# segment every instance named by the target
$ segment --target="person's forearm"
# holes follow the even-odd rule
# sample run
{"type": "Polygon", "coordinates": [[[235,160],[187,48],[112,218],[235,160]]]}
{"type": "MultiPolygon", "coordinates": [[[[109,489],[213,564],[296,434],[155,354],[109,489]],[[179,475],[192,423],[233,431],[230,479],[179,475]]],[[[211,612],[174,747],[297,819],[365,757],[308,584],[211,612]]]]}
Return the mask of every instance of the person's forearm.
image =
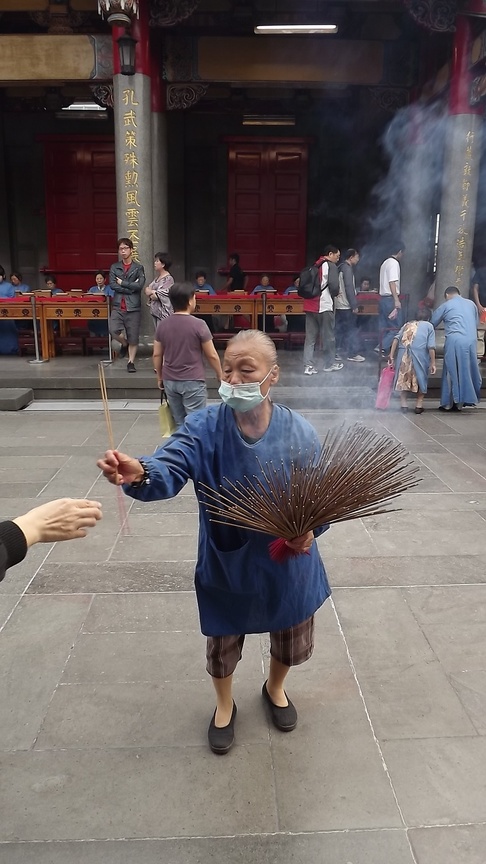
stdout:
{"type": "Polygon", "coordinates": [[[398,308],[400,307],[400,301],[398,291],[398,286],[397,282],[394,281],[389,283],[390,288],[394,301],[395,307],[398,308]]]}
{"type": "MultiPolygon", "coordinates": [[[[3,567],[6,569],[20,562],[26,555],[28,547],[28,542],[24,532],[19,524],[17,519],[10,521],[5,521],[0,523],[0,547],[3,547],[3,555],[0,555],[3,560],[3,567]]],[[[0,582],[5,574],[0,567],[0,582]]]]}
{"type": "Polygon", "coordinates": [[[163,352],[160,343],[154,343],[153,358],[153,367],[159,381],[162,380],[163,352]],[[155,348],[156,345],[161,347],[155,348]]]}
{"type": "Polygon", "coordinates": [[[473,295],[474,301],[479,311],[481,312],[483,307],[482,306],[479,299],[478,286],[476,283],[473,287],[473,295]]]}
{"type": "Polygon", "coordinates": [[[208,358],[209,363],[215,374],[218,380],[221,381],[222,377],[222,370],[220,361],[218,356],[208,358]]]}

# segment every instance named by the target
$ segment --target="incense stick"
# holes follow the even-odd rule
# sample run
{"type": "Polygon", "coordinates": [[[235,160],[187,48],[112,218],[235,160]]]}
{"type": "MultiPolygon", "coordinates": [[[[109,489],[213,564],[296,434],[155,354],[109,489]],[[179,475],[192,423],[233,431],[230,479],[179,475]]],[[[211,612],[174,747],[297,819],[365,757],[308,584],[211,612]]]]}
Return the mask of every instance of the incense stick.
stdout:
{"type": "Polygon", "coordinates": [[[260,474],[234,481],[224,478],[225,485],[216,490],[200,482],[199,487],[211,521],[248,529],[280,538],[271,553],[275,560],[284,561],[285,540],[292,540],[324,525],[391,512],[397,509],[384,507],[405,491],[419,484],[418,469],[402,445],[359,424],[346,429],[342,426],[328,433],[319,452],[293,454],[288,468],[282,463],[276,467],[271,461],[264,465],[259,462],[260,474]]]}
{"type": "MultiPolygon", "coordinates": [[[[101,394],[107,430],[109,446],[111,450],[115,450],[115,444],[108,399],[104,366],[99,362],[99,377],[101,394]]],[[[128,517],[124,495],[120,485],[117,484],[117,496],[118,512],[120,523],[120,529],[122,534],[129,535],[128,517]]]]}

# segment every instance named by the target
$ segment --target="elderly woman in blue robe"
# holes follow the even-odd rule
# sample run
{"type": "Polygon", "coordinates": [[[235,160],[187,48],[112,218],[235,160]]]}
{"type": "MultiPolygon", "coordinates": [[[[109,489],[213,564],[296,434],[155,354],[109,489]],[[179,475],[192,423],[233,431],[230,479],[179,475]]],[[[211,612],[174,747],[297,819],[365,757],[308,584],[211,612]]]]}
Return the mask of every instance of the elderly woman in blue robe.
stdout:
{"type": "MultiPolygon", "coordinates": [[[[245,634],[270,632],[271,658],[268,680],[263,684],[262,697],[274,725],[284,733],[293,730],[297,723],[297,711],[283,688],[290,667],[308,660],[313,651],[314,614],[331,592],[315,539],[327,526],[287,542],[294,551],[309,553],[291,557],[283,564],[272,561],[268,552],[269,537],[254,531],[211,522],[202,498],[199,502],[199,545],[195,576],[195,585],[202,633],[207,636],[206,661],[216,694],[216,707],[208,731],[209,746],[214,753],[226,754],[233,744],[236,710],[232,688],[234,670],[241,657],[245,634]]],[[[241,331],[228,342],[223,362],[223,380],[219,390],[223,402],[191,414],[168,442],[151,456],[134,459],[118,451],[109,451],[97,463],[110,482],[122,485],[126,494],[143,501],[167,499],[177,495],[189,480],[193,480],[198,498],[200,482],[214,488],[261,474],[261,465],[270,462],[290,468],[292,453],[313,452],[320,447],[316,431],[301,415],[271,401],[270,389],[278,381],[279,371],[274,343],[260,331],[241,331]]]]}
{"type": "Polygon", "coordinates": [[[445,411],[449,410],[460,411],[464,405],[475,405],[480,401],[481,375],[478,367],[477,348],[477,331],[479,320],[477,306],[470,300],[462,297],[456,286],[449,286],[445,292],[445,302],[433,312],[432,323],[435,328],[443,321],[445,334],[444,358],[441,388],[440,410],[445,411]]]}
{"type": "Polygon", "coordinates": [[[392,343],[388,360],[388,366],[395,366],[394,389],[399,392],[402,413],[407,411],[407,396],[409,392],[417,394],[415,409],[417,415],[423,413],[423,400],[427,391],[428,375],[435,373],[435,331],[430,321],[431,313],[428,308],[424,307],[417,310],[416,320],[405,323],[394,338],[392,343]]]}

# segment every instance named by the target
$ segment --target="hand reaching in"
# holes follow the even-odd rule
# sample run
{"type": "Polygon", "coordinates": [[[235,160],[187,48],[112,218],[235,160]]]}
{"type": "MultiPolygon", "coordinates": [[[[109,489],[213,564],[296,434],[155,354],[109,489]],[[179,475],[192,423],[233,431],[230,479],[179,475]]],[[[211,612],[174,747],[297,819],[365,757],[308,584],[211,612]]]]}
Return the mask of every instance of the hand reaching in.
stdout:
{"type": "Polygon", "coordinates": [[[24,533],[28,546],[41,542],[53,542],[85,537],[89,528],[94,526],[98,520],[102,518],[101,503],[83,499],[73,499],[65,498],[48,502],[13,520],[24,533]]]}

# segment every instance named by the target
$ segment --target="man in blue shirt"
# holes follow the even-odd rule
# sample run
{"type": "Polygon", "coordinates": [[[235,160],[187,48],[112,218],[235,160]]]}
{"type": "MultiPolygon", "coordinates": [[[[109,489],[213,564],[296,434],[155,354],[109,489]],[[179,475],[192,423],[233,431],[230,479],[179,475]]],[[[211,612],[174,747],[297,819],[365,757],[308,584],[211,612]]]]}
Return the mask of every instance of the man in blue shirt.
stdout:
{"type": "Polygon", "coordinates": [[[462,297],[457,287],[451,286],[445,290],[445,302],[434,311],[431,322],[435,328],[444,321],[445,341],[441,391],[440,410],[447,410],[460,411],[463,405],[475,405],[480,401],[481,377],[478,366],[477,353],[477,329],[479,321],[477,308],[473,302],[462,297]]]}

